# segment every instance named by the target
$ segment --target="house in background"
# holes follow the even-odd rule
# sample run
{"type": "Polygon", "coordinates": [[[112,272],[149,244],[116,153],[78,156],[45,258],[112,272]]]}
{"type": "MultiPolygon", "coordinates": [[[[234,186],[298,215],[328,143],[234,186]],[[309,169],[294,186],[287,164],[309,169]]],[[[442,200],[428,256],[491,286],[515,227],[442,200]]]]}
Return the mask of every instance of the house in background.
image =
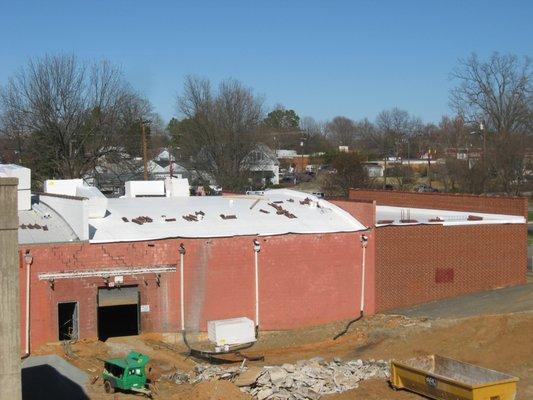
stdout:
{"type": "Polygon", "coordinates": [[[279,166],[280,164],[276,156],[276,153],[265,144],[259,143],[248,155],[244,160],[245,168],[252,172],[252,178],[255,183],[260,183],[264,185],[268,184],[279,185],[279,166]]]}

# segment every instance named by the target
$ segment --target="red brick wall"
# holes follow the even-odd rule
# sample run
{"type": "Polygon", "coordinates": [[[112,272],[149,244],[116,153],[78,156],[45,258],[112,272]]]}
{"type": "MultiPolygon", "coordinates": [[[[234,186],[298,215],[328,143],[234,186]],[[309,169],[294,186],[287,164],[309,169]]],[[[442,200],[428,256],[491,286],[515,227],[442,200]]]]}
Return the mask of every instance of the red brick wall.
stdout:
{"type": "Polygon", "coordinates": [[[479,291],[525,283],[526,279],[527,233],[526,224],[499,225],[446,226],[436,225],[397,226],[382,227],[375,229],[376,239],[376,311],[382,311],[479,291]]]}
{"type": "MultiPolygon", "coordinates": [[[[31,341],[33,347],[58,339],[57,302],[79,301],[80,338],[93,338],[97,337],[97,288],[105,286],[102,278],[56,280],[52,291],[47,282],[38,280],[38,273],[175,264],[178,272],[162,273],[160,286],[156,285],[155,274],[124,276],[124,284],[138,284],[141,295],[141,303],[150,305],[150,312],[141,313],[141,331],[175,332],[180,330],[179,256],[178,247],[182,241],[186,246],[185,269],[186,324],[205,329],[207,320],[244,316],[254,319],[254,255],[252,245],[253,237],[234,237],[234,238],[167,240],[147,242],[100,244],[73,244],[20,246],[21,253],[30,248],[34,260],[31,270],[31,341]]],[[[316,234],[318,235],[284,235],[259,238],[262,247],[259,256],[260,294],[260,327],[266,330],[289,329],[349,318],[358,313],[359,307],[361,264],[360,233],[316,234]]],[[[371,240],[367,253],[366,270],[366,312],[374,312],[374,240],[371,240]]],[[[20,270],[21,286],[21,329],[24,342],[25,279],[26,269],[22,266],[20,270]]]]}
{"type": "Polygon", "coordinates": [[[328,199],[328,201],[334,204],[348,212],[355,218],[364,225],[368,227],[373,227],[375,224],[375,207],[376,205],[374,201],[359,201],[343,199],[328,199]]]}
{"type": "Polygon", "coordinates": [[[528,199],[524,197],[481,196],[461,194],[435,193],[426,193],[380,190],[356,189],[350,189],[349,198],[353,200],[375,200],[378,205],[401,206],[419,208],[425,208],[477,212],[496,213],[512,215],[519,215],[527,217],[528,207],[528,199]]]}

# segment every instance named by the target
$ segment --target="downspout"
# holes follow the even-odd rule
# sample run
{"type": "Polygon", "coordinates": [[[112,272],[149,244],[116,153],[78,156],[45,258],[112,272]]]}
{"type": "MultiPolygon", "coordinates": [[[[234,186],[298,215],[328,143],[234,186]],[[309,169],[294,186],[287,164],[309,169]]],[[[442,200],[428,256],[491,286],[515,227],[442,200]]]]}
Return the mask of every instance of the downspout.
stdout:
{"type": "Polygon", "coordinates": [[[260,322],[259,315],[259,276],[258,255],[259,251],[260,253],[261,247],[259,241],[256,239],[254,239],[253,244],[254,253],[255,267],[255,306],[255,328],[256,338],[258,337],[259,327],[259,320],[260,322]]]}
{"type": "Polygon", "coordinates": [[[335,340],[347,333],[351,325],[356,322],[363,318],[364,314],[365,284],[365,278],[366,250],[368,243],[368,239],[369,239],[367,235],[363,234],[360,239],[362,250],[361,276],[361,285],[360,308],[360,313],[358,317],[350,321],[349,322],[343,331],[336,335],[333,339],[335,340]]]}
{"type": "Polygon", "coordinates": [[[30,291],[31,266],[33,262],[33,258],[29,250],[27,250],[24,256],[24,259],[26,267],[26,285],[25,308],[25,352],[21,358],[27,358],[30,354],[30,299],[31,301],[30,291]]]}
{"type": "Polygon", "coordinates": [[[179,248],[180,260],[180,305],[181,309],[180,313],[181,321],[181,331],[184,332],[185,330],[185,324],[184,309],[185,311],[184,302],[184,256],[186,252],[184,245],[181,243],[179,248]]]}

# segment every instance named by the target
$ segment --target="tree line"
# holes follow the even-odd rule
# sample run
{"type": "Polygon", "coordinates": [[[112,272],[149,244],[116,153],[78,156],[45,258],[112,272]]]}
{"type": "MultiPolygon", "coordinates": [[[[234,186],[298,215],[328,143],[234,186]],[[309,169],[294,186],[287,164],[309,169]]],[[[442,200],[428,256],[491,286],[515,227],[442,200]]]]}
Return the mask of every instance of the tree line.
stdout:
{"type": "Polygon", "coordinates": [[[267,111],[264,98],[239,81],[227,79],[214,86],[209,79],[187,76],[175,104],[180,118],[174,118],[165,126],[149,101],[127,82],[122,71],[108,61],[82,61],[73,55],[49,55],[31,60],[0,88],[0,132],[4,144],[16,153],[16,162],[31,166],[37,181],[52,177],[72,178],[85,176],[104,162],[112,160],[135,168],[143,147],[141,132],[144,128],[150,147],[167,146],[185,166],[213,178],[226,189],[242,189],[250,177],[250,155],[261,142],[273,149],[291,149],[308,154],[329,154],[330,162],[336,162],[337,182],[328,182],[345,192],[347,186],[364,186],[371,182],[361,167],[368,160],[383,160],[385,167],[381,186],[393,181],[401,189],[412,179],[412,171],[396,160],[424,156],[445,161],[434,166],[432,178],[440,181],[445,190],[476,193],[491,192],[519,194],[525,186],[531,169],[530,155],[533,114],[532,71],[529,59],[509,54],[495,53],[484,60],[474,54],[459,61],[451,76],[455,84],[450,93],[451,114],[443,117],[438,123],[426,123],[407,111],[395,108],[382,111],[375,119],[354,120],[342,115],[327,121],[318,121],[309,116],[301,118],[295,111],[279,105],[267,111]],[[348,155],[338,155],[339,146],[350,149],[348,155]]]}

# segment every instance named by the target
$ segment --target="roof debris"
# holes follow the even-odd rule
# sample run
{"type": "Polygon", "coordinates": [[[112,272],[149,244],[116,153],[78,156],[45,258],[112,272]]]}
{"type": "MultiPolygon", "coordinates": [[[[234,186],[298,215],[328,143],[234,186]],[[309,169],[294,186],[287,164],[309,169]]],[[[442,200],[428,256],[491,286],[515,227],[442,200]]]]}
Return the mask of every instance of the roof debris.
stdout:
{"type": "Polygon", "coordinates": [[[154,221],[149,217],[147,216],[140,216],[138,217],[131,220],[131,221],[137,224],[142,225],[145,223],[150,223],[154,221]]]}
{"type": "Polygon", "coordinates": [[[228,214],[224,215],[226,214],[220,214],[220,217],[225,220],[230,219],[237,219],[237,216],[233,214],[232,215],[228,214]]]}
{"type": "Polygon", "coordinates": [[[283,207],[276,204],[274,204],[278,202],[274,202],[270,203],[267,203],[271,206],[276,209],[276,214],[279,215],[284,215],[289,218],[291,219],[298,218],[293,214],[291,213],[287,210],[283,208],[283,207]]]}

